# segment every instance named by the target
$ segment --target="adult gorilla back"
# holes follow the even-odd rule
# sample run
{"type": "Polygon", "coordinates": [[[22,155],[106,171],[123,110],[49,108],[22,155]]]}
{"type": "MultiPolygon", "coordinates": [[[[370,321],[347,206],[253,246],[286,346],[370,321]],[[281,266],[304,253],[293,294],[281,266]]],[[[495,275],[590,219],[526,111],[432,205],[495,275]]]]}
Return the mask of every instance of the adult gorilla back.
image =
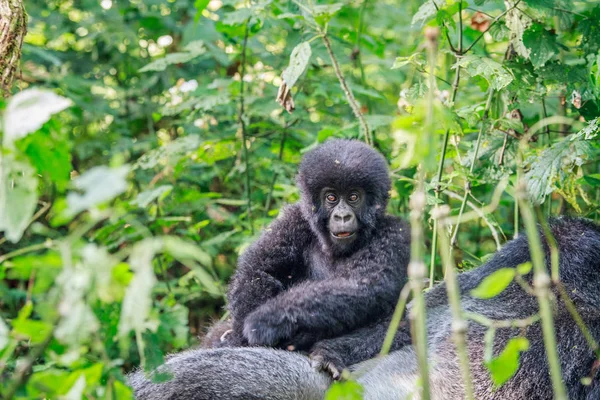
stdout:
{"type": "MultiPolygon", "coordinates": [[[[230,348],[210,350],[193,350],[172,356],[161,369],[170,371],[175,377],[170,381],[154,385],[140,371],[129,377],[138,399],[321,399],[330,381],[327,375],[311,369],[308,359],[300,354],[264,348],[230,348]]],[[[577,219],[558,219],[550,224],[560,250],[560,278],[594,338],[600,340],[600,228],[589,221],[577,219]]],[[[498,355],[511,337],[524,335],[530,340],[530,349],[521,354],[521,365],[514,377],[498,389],[494,388],[483,362],[485,328],[470,321],[468,332],[468,348],[476,399],[552,399],[552,390],[539,322],[525,329],[497,329],[493,355],[498,355]]],[[[522,236],[510,242],[488,262],[479,268],[459,275],[462,308],[466,311],[478,313],[492,319],[527,318],[538,311],[536,298],[514,283],[493,299],[482,300],[471,297],[468,292],[498,268],[514,267],[529,260],[528,240],[522,236]]],[[[458,399],[463,397],[463,388],[459,379],[460,373],[451,337],[451,318],[444,287],[442,283],[426,294],[427,303],[430,370],[433,397],[439,399],[458,399]]],[[[600,387],[596,358],[563,303],[557,299],[554,309],[555,329],[562,374],[570,399],[600,399],[600,387]],[[591,378],[591,384],[583,385],[582,378],[591,378]]],[[[406,332],[400,332],[394,347],[401,348],[382,360],[371,360],[352,366],[353,371],[358,371],[358,381],[365,387],[365,399],[396,399],[410,396],[415,390],[417,378],[416,360],[412,347],[405,342],[406,332]]],[[[361,341],[356,336],[347,338],[358,351],[372,351],[369,347],[380,345],[382,326],[363,330],[361,341]]],[[[550,256],[546,247],[546,260],[550,256]]]]}

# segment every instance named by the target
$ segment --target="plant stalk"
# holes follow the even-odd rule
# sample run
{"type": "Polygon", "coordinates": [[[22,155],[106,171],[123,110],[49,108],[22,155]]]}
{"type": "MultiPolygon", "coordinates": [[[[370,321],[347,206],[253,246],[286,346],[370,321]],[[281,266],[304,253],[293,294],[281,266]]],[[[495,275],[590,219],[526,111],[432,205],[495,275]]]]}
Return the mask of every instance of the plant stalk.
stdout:
{"type": "Polygon", "coordinates": [[[242,136],[242,147],[245,166],[245,189],[247,201],[247,211],[251,234],[254,234],[254,231],[252,215],[251,190],[251,184],[249,162],[249,152],[247,146],[247,130],[244,118],[245,111],[244,96],[245,95],[244,91],[245,87],[244,82],[244,78],[246,65],[247,45],[249,34],[249,30],[250,18],[248,18],[246,22],[241,57],[240,84],[240,95],[238,120],[242,136]]]}
{"type": "MultiPolygon", "coordinates": [[[[470,177],[473,173],[478,154],[480,148],[481,142],[488,118],[494,93],[494,90],[491,86],[488,91],[488,95],[484,111],[482,118],[481,125],[478,135],[472,161],[469,170],[470,177]]],[[[461,221],[461,217],[464,211],[471,188],[471,182],[467,180],[465,184],[465,191],[459,210],[457,222],[453,229],[453,233],[450,242],[450,250],[452,251],[455,246],[461,221]]]]}
{"type": "MultiPolygon", "coordinates": [[[[446,283],[446,289],[452,315],[452,332],[461,369],[466,399],[470,400],[474,399],[472,382],[466,343],[466,338],[468,325],[462,314],[460,303],[460,291],[457,279],[455,267],[445,227],[446,223],[444,219],[441,219],[441,231],[439,232],[440,252],[445,272],[444,280],[446,283]]],[[[448,214],[450,207],[445,207],[448,214]]]]}
{"type": "Polygon", "coordinates": [[[335,56],[332,50],[331,44],[326,34],[322,34],[322,39],[332,62],[335,72],[341,87],[345,94],[351,108],[354,114],[359,121],[365,140],[368,145],[373,145],[373,139],[366,120],[360,109],[360,108],[351,90],[348,86],[335,56]]]}

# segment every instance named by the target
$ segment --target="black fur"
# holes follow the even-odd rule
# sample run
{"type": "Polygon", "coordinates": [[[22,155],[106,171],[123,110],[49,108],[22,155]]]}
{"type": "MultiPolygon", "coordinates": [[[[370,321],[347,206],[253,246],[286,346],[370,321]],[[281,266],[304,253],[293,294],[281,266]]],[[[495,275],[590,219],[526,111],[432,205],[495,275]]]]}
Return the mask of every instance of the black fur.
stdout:
{"type": "MultiPolygon", "coordinates": [[[[300,354],[268,349],[227,349],[191,351],[171,358],[167,364],[176,379],[162,384],[153,384],[140,373],[130,376],[130,382],[140,400],[163,399],[198,399],[211,398],[228,399],[254,398],[277,399],[322,399],[328,380],[326,376],[307,367],[308,359],[300,354]]],[[[600,341],[600,228],[587,220],[561,219],[552,222],[551,228],[560,248],[560,277],[594,338],[600,341]]],[[[489,400],[512,399],[553,399],[542,335],[539,322],[525,329],[499,329],[496,333],[494,350],[495,356],[503,349],[509,338],[525,334],[532,348],[521,354],[521,365],[515,376],[499,389],[494,389],[487,370],[483,364],[483,336],[486,329],[474,322],[468,322],[468,349],[476,398],[489,400]]],[[[495,270],[505,267],[514,267],[530,259],[527,239],[522,236],[508,244],[481,268],[458,275],[462,308],[466,311],[479,313],[494,319],[524,318],[536,313],[538,308],[536,299],[513,283],[500,296],[485,300],[473,298],[468,292],[495,270]]],[[[462,399],[464,394],[459,366],[451,336],[451,316],[443,283],[426,294],[430,375],[433,399],[462,399]]],[[[600,380],[598,376],[598,361],[560,299],[556,297],[553,309],[558,352],[563,379],[571,399],[591,400],[600,398],[600,380]],[[591,386],[582,385],[581,378],[592,377],[591,386]]],[[[397,399],[410,397],[417,388],[417,370],[415,354],[409,343],[408,326],[401,326],[395,345],[398,349],[385,358],[366,361],[350,366],[365,390],[365,399],[397,399]]],[[[379,351],[385,329],[385,325],[376,325],[338,339],[323,341],[316,346],[327,352],[325,356],[338,357],[343,363],[352,364],[353,360],[372,356],[379,351]]]]}
{"type": "Polygon", "coordinates": [[[410,231],[407,225],[396,218],[385,214],[390,184],[386,162],[381,155],[361,142],[346,140],[332,140],[307,153],[300,166],[297,181],[301,190],[301,201],[282,210],[281,215],[240,257],[237,270],[231,282],[228,296],[230,313],[233,321],[232,330],[221,344],[227,346],[264,345],[306,351],[319,340],[350,332],[388,315],[393,308],[401,288],[406,279],[406,269],[409,257],[410,231]],[[323,192],[324,188],[340,191],[359,189],[363,197],[352,213],[358,224],[356,237],[350,246],[343,246],[330,234],[331,210],[324,206],[323,192]]]}

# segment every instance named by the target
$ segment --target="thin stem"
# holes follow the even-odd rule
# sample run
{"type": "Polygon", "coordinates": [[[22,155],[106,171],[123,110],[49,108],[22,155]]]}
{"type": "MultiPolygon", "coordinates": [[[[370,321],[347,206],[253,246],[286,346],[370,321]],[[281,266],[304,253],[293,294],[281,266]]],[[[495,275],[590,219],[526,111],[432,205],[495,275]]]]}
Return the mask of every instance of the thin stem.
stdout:
{"type": "MultiPolygon", "coordinates": [[[[438,208],[437,200],[439,199],[441,187],[440,183],[442,179],[443,169],[446,156],[448,143],[451,130],[447,129],[444,136],[443,145],[437,172],[437,183],[435,193],[436,203],[434,211],[438,208]]],[[[430,264],[430,275],[429,288],[433,287],[435,267],[438,230],[438,221],[434,218],[430,264]]],[[[451,102],[450,104],[453,109],[456,98],[460,81],[461,67],[458,65],[455,72],[454,80],[452,84],[450,98],[451,102]]],[[[459,5],[459,20],[458,43],[458,50],[454,52],[457,59],[462,52],[463,41],[462,2],[459,5]]],[[[434,4],[437,9],[437,7],[434,0],[434,4]]],[[[431,72],[433,75],[433,70],[431,72]]]]}
{"type": "MultiPolygon", "coordinates": [[[[444,165],[447,152],[447,148],[450,134],[450,130],[447,129],[444,136],[442,150],[438,166],[437,177],[437,183],[435,191],[435,197],[437,201],[440,195],[441,187],[440,183],[442,179],[444,165]]],[[[438,221],[434,220],[433,225],[432,244],[430,262],[430,275],[429,288],[433,287],[435,268],[438,227],[438,221]]],[[[452,106],[454,105],[457,94],[460,81],[461,67],[457,66],[453,83],[451,87],[451,93],[450,97],[452,106]]],[[[462,44],[462,39],[458,41],[462,44]]],[[[437,202],[435,208],[438,208],[437,202]]]]}
{"type": "Polygon", "coordinates": [[[247,146],[247,135],[246,126],[244,118],[245,111],[244,96],[244,88],[245,90],[244,80],[246,64],[247,45],[249,34],[249,28],[250,18],[247,19],[246,24],[241,56],[240,87],[240,95],[238,121],[239,122],[242,136],[242,146],[245,165],[245,187],[247,202],[247,210],[251,233],[254,234],[254,230],[252,216],[251,191],[249,160],[249,154],[247,146]]]}
{"type": "Polygon", "coordinates": [[[410,315],[412,336],[417,355],[420,379],[422,384],[421,400],[430,400],[430,393],[429,372],[427,350],[427,335],[425,302],[423,292],[423,280],[426,275],[426,267],[423,261],[423,247],[424,239],[422,223],[425,205],[424,174],[421,167],[419,169],[419,177],[415,191],[411,197],[410,201],[411,241],[411,258],[408,269],[409,282],[413,296],[413,305],[410,315]]]}
{"type": "Polygon", "coordinates": [[[542,327],[544,343],[554,392],[554,398],[558,400],[567,400],[566,391],[562,377],[558,355],[553,320],[551,301],[549,288],[550,284],[550,279],[546,270],[544,259],[544,254],[538,231],[536,225],[535,217],[531,206],[527,199],[526,183],[522,181],[518,183],[517,192],[517,198],[520,204],[521,212],[527,235],[532,262],[534,270],[534,290],[538,301],[542,327]]]}
{"type": "MultiPolygon", "coordinates": [[[[473,160],[469,169],[469,179],[475,169],[475,162],[479,153],[479,149],[481,146],[481,139],[483,136],[483,131],[485,130],[486,124],[492,105],[492,99],[494,96],[494,89],[490,87],[488,92],[488,96],[483,113],[483,117],[481,120],[481,126],[477,135],[477,141],[475,144],[475,150],[473,153],[473,160]]],[[[458,214],[458,218],[452,234],[452,239],[450,239],[450,250],[452,250],[456,244],[456,239],[458,235],[458,228],[460,228],[460,218],[464,212],[468,197],[471,192],[471,181],[467,180],[465,184],[465,190],[458,214]]]]}
{"type": "MultiPolygon", "coordinates": [[[[444,229],[439,231],[440,251],[441,256],[444,266],[445,274],[444,278],[452,316],[452,326],[453,338],[460,364],[464,386],[465,398],[470,400],[474,399],[472,382],[466,343],[466,337],[468,325],[462,314],[460,303],[460,289],[457,281],[456,270],[450,249],[449,240],[444,229]]],[[[444,218],[441,222],[443,229],[445,224],[444,218]]],[[[445,208],[449,211],[449,207],[445,208]]]]}
{"type": "MultiPolygon", "coordinates": [[[[454,54],[459,54],[459,51],[454,47],[452,43],[449,35],[449,31],[444,21],[442,21],[442,26],[444,29],[446,38],[448,42],[449,46],[451,50],[454,54]]],[[[436,10],[436,12],[439,12],[439,8],[435,0],[431,0],[436,10]]]]}
{"type": "Polygon", "coordinates": [[[411,286],[407,283],[403,288],[400,293],[397,304],[395,309],[383,343],[382,348],[379,355],[383,356],[388,354],[393,343],[393,340],[398,329],[400,323],[402,319],[411,290],[411,286]]]}
{"type": "Polygon", "coordinates": [[[341,87],[344,92],[354,114],[359,121],[366,143],[373,146],[373,142],[367,122],[363,114],[361,113],[360,108],[351,90],[348,86],[335,56],[331,48],[331,44],[326,34],[323,34],[322,39],[332,62],[336,75],[337,76],[341,87]]]}
{"type": "MultiPolygon", "coordinates": [[[[480,129],[478,135],[473,157],[469,171],[469,176],[473,175],[474,168],[478,155],[484,130],[485,130],[486,124],[489,114],[494,93],[494,89],[490,87],[483,115],[480,129]]],[[[457,223],[454,227],[453,233],[450,242],[450,249],[452,250],[455,246],[461,221],[461,217],[464,211],[471,188],[471,183],[468,179],[465,185],[465,192],[460,206],[457,223]]]]}
{"type": "Polygon", "coordinates": [[[8,253],[0,257],[0,264],[11,258],[31,252],[49,248],[53,247],[53,241],[50,239],[48,239],[42,243],[32,245],[21,248],[8,253]]]}
{"type": "Polygon", "coordinates": [[[489,25],[471,44],[463,53],[464,54],[468,53],[484,36],[497,22],[509,12],[516,8],[517,6],[522,0],[518,0],[514,5],[503,12],[494,19],[489,25]]]}
{"type": "MultiPolygon", "coordinates": [[[[31,369],[33,365],[43,354],[51,342],[54,335],[54,327],[44,339],[42,343],[33,349],[26,359],[22,363],[18,363],[14,376],[6,391],[3,394],[3,398],[8,399],[12,399],[17,391],[29,378],[31,369]]],[[[56,321],[55,326],[58,321],[56,321]]]]}
{"type": "MultiPolygon", "coordinates": [[[[265,217],[267,217],[271,204],[274,187],[277,177],[277,172],[274,172],[267,198],[265,206],[265,217]]],[[[280,161],[282,160],[283,152],[287,135],[287,125],[282,132],[282,136],[278,156],[278,160],[280,161]]]]}

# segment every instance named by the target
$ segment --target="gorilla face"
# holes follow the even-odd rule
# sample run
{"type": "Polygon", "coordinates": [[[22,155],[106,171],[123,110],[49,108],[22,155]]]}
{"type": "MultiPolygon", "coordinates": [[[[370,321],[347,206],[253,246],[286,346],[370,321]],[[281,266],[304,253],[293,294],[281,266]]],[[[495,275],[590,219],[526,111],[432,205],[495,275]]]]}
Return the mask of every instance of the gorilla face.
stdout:
{"type": "Polygon", "coordinates": [[[362,207],[365,203],[366,196],[365,191],[360,188],[351,188],[347,190],[338,190],[327,187],[321,191],[321,200],[323,207],[327,214],[327,228],[330,234],[333,244],[341,250],[344,250],[354,243],[361,233],[361,223],[358,216],[362,207]]]}
{"type": "Polygon", "coordinates": [[[327,142],[304,155],[297,179],[302,194],[301,207],[304,216],[326,251],[335,256],[348,255],[365,245],[368,245],[377,228],[379,219],[384,215],[391,183],[389,178],[387,163],[381,154],[363,143],[353,140],[337,140],[327,142]]]}

